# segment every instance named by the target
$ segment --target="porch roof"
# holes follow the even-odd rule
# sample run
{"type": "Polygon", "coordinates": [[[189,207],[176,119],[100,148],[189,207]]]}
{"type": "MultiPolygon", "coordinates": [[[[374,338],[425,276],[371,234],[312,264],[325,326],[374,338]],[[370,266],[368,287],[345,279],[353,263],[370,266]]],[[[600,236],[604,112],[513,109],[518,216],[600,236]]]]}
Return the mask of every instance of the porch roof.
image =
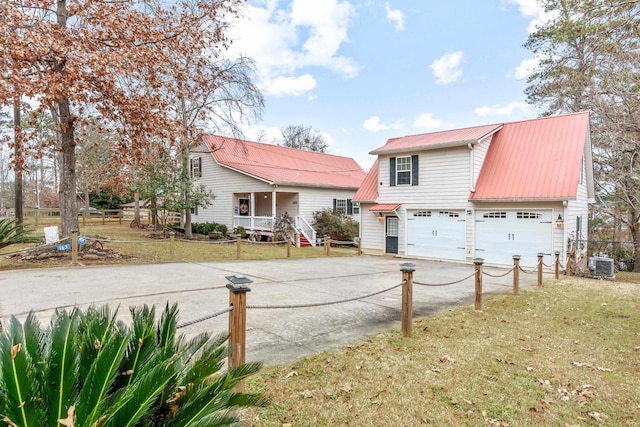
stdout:
{"type": "Polygon", "coordinates": [[[397,208],[401,206],[401,204],[399,203],[388,203],[384,204],[374,204],[371,208],[370,206],[369,211],[376,212],[392,212],[396,210],[397,208]]]}

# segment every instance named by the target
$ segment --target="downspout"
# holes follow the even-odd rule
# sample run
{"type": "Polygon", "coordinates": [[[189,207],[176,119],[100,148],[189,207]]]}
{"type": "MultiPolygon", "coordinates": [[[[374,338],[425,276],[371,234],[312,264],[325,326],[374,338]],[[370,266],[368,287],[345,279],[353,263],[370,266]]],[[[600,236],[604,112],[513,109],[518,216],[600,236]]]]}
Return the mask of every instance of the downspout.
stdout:
{"type": "Polygon", "coordinates": [[[469,180],[470,192],[475,192],[475,187],[474,166],[474,152],[473,147],[471,143],[468,143],[469,153],[470,153],[469,158],[469,175],[470,173],[469,180]]]}

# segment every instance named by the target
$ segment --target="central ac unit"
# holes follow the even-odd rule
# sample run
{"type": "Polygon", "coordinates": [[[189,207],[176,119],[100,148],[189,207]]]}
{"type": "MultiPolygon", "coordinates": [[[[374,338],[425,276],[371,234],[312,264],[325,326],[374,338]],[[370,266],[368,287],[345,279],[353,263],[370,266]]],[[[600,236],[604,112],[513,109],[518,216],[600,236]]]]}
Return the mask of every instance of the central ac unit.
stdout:
{"type": "Polygon", "coordinates": [[[606,257],[590,257],[589,260],[589,268],[593,276],[596,277],[615,278],[614,269],[614,260],[610,258],[606,257]]]}

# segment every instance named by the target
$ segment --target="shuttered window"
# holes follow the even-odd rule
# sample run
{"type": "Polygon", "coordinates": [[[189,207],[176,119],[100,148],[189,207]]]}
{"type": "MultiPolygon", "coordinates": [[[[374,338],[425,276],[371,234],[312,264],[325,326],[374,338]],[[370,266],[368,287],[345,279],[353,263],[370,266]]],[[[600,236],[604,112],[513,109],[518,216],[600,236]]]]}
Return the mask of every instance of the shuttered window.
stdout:
{"type": "Polygon", "coordinates": [[[419,181],[418,173],[419,169],[418,160],[418,155],[411,155],[413,156],[395,157],[390,158],[390,186],[403,185],[418,185],[419,181]]]}
{"type": "Polygon", "coordinates": [[[198,178],[202,177],[202,159],[203,158],[199,157],[198,158],[194,158],[190,159],[190,174],[191,178],[198,178]]]}

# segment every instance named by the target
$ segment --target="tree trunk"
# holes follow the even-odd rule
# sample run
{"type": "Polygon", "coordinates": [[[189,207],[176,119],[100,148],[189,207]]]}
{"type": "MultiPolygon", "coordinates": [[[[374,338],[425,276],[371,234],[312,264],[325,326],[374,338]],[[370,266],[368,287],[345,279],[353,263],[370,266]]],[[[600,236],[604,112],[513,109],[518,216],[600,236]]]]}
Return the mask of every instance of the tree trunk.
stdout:
{"type": "Polygon", "coordinates": [[[18,226],[21,230],[24,222],[23,205],[23,161],[21,149],[22,145],[21,119],[20,102],[20,97],[16,94],[14,101],[14,132],[15,144],[14,148],[15,172],[15,179],[14,184],[15,188],[14,201],[14,211],[18,226]]]}
{"type": "MultiPolygon", "coordinates": [[[[68,96],[61,94],[56,103],[59,120],[57,132],[60,137],[62,156],[59,196],[61,220],[61,233],[63,237],[69,237],[73,231],[79,231],[77,212],[76,164],[76,157],[75,153],[76,143],[74,138],[75,120],[71,113],[70,100],[68,96]]],[[[69,14],[66,5],[66,0],[57,0],[56,21],[61,28],[66,29],[67,19],[69,14]]],[[[55,71],[62,77],[66,77],[66,66],[65,59],[55,60],[54,67],[55,71]]]]}
{"type": "MultiPolygon", "coordinates": [[[[186,184],[189,180],[190,175],[189,160],[189,154],[188,133],[185,139],[187,140],[183,141],[182,156],[182,168],[181,172],[182,178],[182,185],[184,189],[184,196],[185,206],[190,206],[189,188],[186,184]]],[[[185,237],[190,240],[193,236],[191,226],[191,212],[190,208],[185,208],[185,222],[184,226],[185,232],[185,237]]]]}
{"type": "Polygon", "coordinates": [[[76,162],[75,151],[76,145],[74,137],[74,122],[70,112],[70,103],[68,98],[62,98],[58,103],[58,108],[60,116],[60,127],[59,131],[61,137],[62,161],[59,196],[60,202],[61,226],[61,233],[63,237],[69,237],[73,231],[79,231],[77,212],[77,207],[76,176],[75,170],[76,162]]]}
{"type": "Polygon", "coordinates": [[[629,223],[631,224],[630,229],[631,235],[633,242],[633,250],[634,248],[633,259],[634,264],[633,268],[633,272],[640,272],[640,228],[638,225],[638,219],[635,214],[635,210],[631,209],[629,213],[629,217],[634,220],[629,223]]]}
{"type": "Polygon", "coordinates": [[[135,222],[137,228],[140,228],[141,222],[140,207],[140,203],[139,192],[135,190],[134,195],[134,224],[135,222]]]}

